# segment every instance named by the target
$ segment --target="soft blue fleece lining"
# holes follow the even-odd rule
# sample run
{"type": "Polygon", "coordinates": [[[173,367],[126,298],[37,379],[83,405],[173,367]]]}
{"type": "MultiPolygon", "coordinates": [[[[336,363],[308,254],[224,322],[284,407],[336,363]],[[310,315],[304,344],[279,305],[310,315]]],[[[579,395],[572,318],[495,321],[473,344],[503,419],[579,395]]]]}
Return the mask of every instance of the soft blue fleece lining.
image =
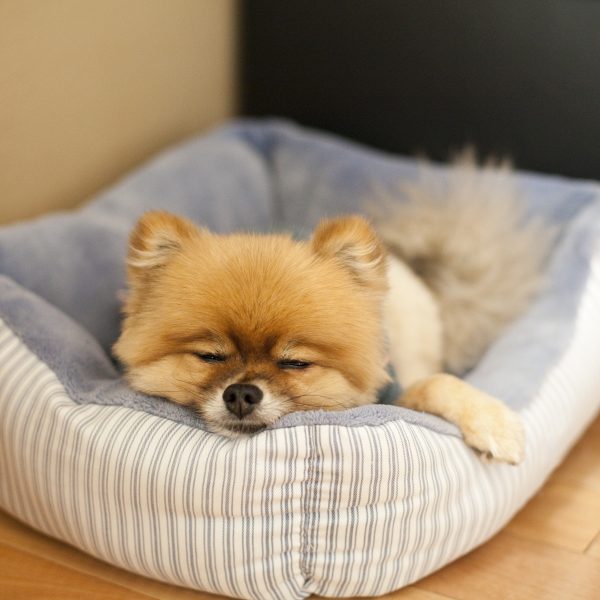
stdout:
{"type": "MultiPolygon", "coordinates": [[[[36,355],[56,373],[75,402],[126,406],[203,429],[203,423],[193,412],[163,400],[136,393],[124,384],[109,354],[119,328],[118,290],[124,288],[124,259],[128,233],[138,216],[149,209],[163,208],[189,217],[217,231],[291,229],[309,229],[324,215],[361,211],[375,186],[395,186],[399,179],[415,177],[416,164],[281,122],[239,122],[169,150],[77,212],[60,214],[0,229],[0,315],[36,355]]],[[[573,331],[574,320],[589,273],[590,258],[600,231],[600,190],[596,184],[524,174],[518,180],[533,210],[562,225],[562,235],[551,264],[547,289],[529,311],[503,335],[467,379],[519,408],[526,406],[538,390],[547,372],[558,360],[573,331]]],[[[375,405],[336,413],[317,412],[288,415],[276,425],[284,427],[306,424],[364,425],[402,419],[448,434],[456,434],[455,428],[435,417],[390,406],[375,405]]],[[[445,169],[439,168],[439,177],[444,179],[445,169]]]]}

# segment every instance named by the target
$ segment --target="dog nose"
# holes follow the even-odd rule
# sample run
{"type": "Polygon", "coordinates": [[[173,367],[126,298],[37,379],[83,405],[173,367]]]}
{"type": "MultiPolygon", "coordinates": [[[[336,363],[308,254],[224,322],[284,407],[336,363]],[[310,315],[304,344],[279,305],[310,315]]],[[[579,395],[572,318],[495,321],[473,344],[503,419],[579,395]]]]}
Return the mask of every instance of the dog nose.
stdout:
{"type": "Polygon", "coordinates": [[[241,419],[241,418],[252,413],[255,407],[263,399],[263,393],[259,387],[251,384],[231,384],[223,391],[223,399],[228,410],[241,419]]]}

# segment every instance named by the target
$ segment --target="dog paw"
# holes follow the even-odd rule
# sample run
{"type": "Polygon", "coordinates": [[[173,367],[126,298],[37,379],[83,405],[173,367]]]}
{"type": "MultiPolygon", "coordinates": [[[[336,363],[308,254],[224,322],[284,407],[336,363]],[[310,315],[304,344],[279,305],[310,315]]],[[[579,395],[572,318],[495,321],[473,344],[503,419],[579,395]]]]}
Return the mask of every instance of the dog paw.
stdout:
{"type": "Polygon", "coordinates": [[[471,447],[481,453],[482,460],[504,462],[515,465],[521,463],[524,458],[525,450],[525,432],[519,415],[508,408],[500,402],[495,400],[489,400],[485,406],[480,407],[463,427],[463,436],[466,443],[471,447]]]}

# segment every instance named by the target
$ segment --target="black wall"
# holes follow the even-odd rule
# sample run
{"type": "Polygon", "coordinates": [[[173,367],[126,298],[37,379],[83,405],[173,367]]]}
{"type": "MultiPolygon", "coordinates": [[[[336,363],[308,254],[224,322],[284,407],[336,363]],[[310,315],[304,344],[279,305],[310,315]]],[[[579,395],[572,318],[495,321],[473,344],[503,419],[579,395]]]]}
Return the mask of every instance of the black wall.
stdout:
{"type": "Polygon", "coordinates": [[[484,151],[511,155],[520,168],[600,179],[600,1],[566,0],[249,0],[242,2],[241,42],[242,110],[246,115],[281,115],[391,151],[407,154],[421,151],[436,159],[446,158],[449,151],[470,142],[484,151]]]}

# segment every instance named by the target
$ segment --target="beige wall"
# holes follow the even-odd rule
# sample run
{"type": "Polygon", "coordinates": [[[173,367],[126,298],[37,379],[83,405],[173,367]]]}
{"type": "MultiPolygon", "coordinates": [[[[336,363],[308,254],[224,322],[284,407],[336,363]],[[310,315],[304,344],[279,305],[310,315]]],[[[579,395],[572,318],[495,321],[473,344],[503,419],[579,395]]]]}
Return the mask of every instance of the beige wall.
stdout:
{"type": "Polygon", "coordinates": [[[77,204],[165,145],[226,119],[235,112],[235,0],[1,0],[0,5],[0,221],[6,222],[77,204]]]}

